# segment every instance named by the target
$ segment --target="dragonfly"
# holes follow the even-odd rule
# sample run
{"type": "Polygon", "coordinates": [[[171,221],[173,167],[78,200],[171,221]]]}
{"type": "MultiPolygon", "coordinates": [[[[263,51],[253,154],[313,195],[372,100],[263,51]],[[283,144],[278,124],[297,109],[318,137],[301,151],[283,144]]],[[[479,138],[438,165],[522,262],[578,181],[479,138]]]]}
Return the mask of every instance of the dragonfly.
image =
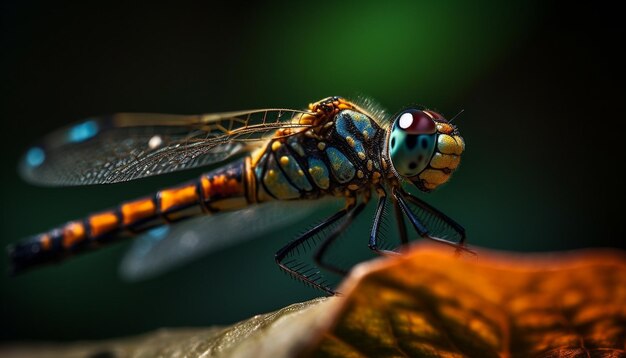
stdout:
{"type": "Polygon", "coordinates": [[[391,116],[371,101],[354,101],[335,96],[311,103],[306,110],[283,109],[264,109],[197,115],[122,113],[89,119],[51,133],[27,151],[20,162],[19,172],[26,181],[43,186],[68,186],[116,183],[214,164],[213,169],[186,183],[156,191],[151,195],[130,201],[22,240],[9,247],[11,272],[16,274],[41,265],[60,261],[71,256],[96,249],[123,238],[138,237],[140,243],[124,261],[127,272],[156,272],[164,267],[231,244],[303,218],[318,208],[315,204],[331,198],[341,204],[336,211],[279,249],[274,256],[278,267],[291,276],[329,295],[336,293],[323,278],[322,269],[345,276],[348,270],[327,260],[329,249],[371,202],[376,202],[367,245],[376,254],[393,255],[410,240],[405,217],[419,237],[436,241],[467,252],[465,230],[462,226],[412,193],[409,187],[428,194],[447,181],[459,165],[465,143],[456,126],[439,113],[421,106],[411,106],[391,116]],[[395,248],[384,248],[381,224],[388,216],[397,224],[398,244],[395,248]],[[313,271],[297,259],[301,248],[314,244],[313,271]]]}

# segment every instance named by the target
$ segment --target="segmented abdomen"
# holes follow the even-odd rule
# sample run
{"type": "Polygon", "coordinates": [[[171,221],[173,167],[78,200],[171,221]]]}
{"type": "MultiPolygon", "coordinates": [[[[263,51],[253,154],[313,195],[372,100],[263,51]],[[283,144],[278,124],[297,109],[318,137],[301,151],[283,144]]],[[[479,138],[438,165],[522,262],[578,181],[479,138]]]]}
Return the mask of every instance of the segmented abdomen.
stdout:
{"type": "Polygon", "coordinates": [[[13,274],[25,269],[52,261],[57,261],[69,255],[98,247],[125,237],[131,236],[151,228],[199,214],[237,209],[248,205],[248,186],[246,182],[246,174],[249,170],[249,157],[233,164],[202,175],[198,179],[179,186],[158,191],[154,195],[124,203],[113,209],[90,215],[81,220],[72,221],[60,227],[24,240],[10,248],[10,254],[13,274]]]}

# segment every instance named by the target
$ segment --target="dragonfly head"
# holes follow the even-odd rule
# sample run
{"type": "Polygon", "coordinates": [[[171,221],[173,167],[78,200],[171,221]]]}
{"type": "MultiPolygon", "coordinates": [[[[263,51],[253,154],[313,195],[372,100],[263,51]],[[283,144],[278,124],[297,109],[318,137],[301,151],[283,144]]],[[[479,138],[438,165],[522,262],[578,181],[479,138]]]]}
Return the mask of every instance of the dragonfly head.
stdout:
{"type": "Polygon", "coordinates": [[[460,135],[457,128],[437,112],[420,108],[409,108],[402,111],[395,117],[390,133],[387,138],[387,151],[394,170],[397,175],[412,182],[421,190],[427,192],[431,191],[448,180],[454,170],[459,166],[460,156],[465,147],[464,141],[460,135]]]}

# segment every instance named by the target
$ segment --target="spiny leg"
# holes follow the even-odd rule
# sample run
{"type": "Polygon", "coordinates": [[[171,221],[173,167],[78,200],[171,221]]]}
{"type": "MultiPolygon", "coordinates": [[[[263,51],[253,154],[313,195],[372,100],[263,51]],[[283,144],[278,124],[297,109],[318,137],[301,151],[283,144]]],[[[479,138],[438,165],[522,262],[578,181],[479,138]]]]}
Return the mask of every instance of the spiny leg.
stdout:
{"type": "Polygon", "coordinates": [[[403,214],[402,210],[399,205],[397,200],[396,200],[394,196],[393,200],[394,208],[394,214],[396,219],[396,223],[399,231],[400,240],[402,245],[406,245],[408,242],[408,236],[406,228],[403,214]]]}
{"type": "Polygon", "coordinates": [[[294,266],[289,266],[295,262],[284,262],[285,258],[295,251],[297,251],[301,245],[312,239],[314,240],[316,236],[350,212],[355,207],[355,201],[352,201],[343,209],[332,215],[279,250],[275,255],[275,261],[282,270],[294,277],[313,287],[321,290],[330,295],[334,295],[336,293],[331,289],[323,284],[325,283],[320,281],[323,277],[317,272],[310,273],[307,271],[300,271],[305,267],[302,263],[294,266]]]}
{"type": "MultiPolygon", "coordinates": [[[[380,249],[379,246],[379,240],[380,228],[381,220],[383,220],[383,216],[387,200],[387,194],[383,187],[378,187],[377,192],[379,199],[377,206],[376,212],[374,218],[372,228],[370,235],[368,246],[371,250],[381,255],[396,254],[395,251],[380,249]]],[[[406,241],[406,230],[404,230],[404,238],[402,235],[402,229],[400,229],[401,238],[403,245],[406,241]]],[[[403,227],[404,225],[403,221],[402,223],[403,227]]]]}
{"type": "Polygon", "coordinates": [[[408,217],[410,222],[421,237],[451,246],[457,249],[457,252],[464,251],[472,254],[476,254],[464,246],[466,236],[464,228],[447,216],[409,193],[394,188],[393,193],[394,197],[397,201],[400,208],[404,214],[408,217]],[[405,199],[405,196],[412,203],[416,205],[421,209],[436,217],[444,222],[455,230],[460,236],[459,242],[455,242],[431,236],[428,229],[410,209],[405,199]]]}
{"type": "Polygon", "coordinates": [[[321,267],[330,271],[344,276],[347,274],[347,270],[332,264],[324,262],[323,258],[331,244],[338,238],[353,221],[362,211],[367,203],[360,203],[349,212],[347,217],[344,223],[334,229],[333,231],[322,243],[314,256],[315,262],[321,267]]]}
{"type": "Polygon", "coordinates": [[[466,235],[465,230],[462,226],[452,219],[437,209],[422,200],[407,192],[403,192],[400,194],[414,204],[420,207],[420,208],[429,212],[433,215],[436,216],[451,226],[459,233],[461,237],[458,243],[460,245],[464,245],[466,240],[466,235]]]}

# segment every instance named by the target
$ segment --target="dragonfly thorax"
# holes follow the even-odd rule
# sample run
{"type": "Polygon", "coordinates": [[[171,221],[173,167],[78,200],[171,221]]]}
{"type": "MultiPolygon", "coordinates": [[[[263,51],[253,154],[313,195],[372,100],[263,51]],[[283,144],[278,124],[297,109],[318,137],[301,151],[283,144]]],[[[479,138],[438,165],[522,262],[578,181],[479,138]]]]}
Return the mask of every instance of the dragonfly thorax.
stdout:
{"type": "Polygon", "coordinates": [[[395,118],[387,138],[387,151],[394,170],[397,175],[412,182],[422,191],[430,191],[447,181],[460,162],[460,156],[464,149],[464,142],[456,127],[450,124],[443,116],[436,112],[428,110],[413,108],[409,108],[400,112],[395,118]]]}
{"type": "Polygon", "coordinates": [[[385,173],[382,156],[385,131],[372,119],[365,114],[353,109],[342,109],[324,123],[314,128],[308,129],[287,137],[278,137],[269,142],[263,152],[254,163],[257,180],[261,185],[259,200],[309,198],[327,194],[343,196],[347,192],[355,192],[367,189],[383,180],[385,173]]]}

